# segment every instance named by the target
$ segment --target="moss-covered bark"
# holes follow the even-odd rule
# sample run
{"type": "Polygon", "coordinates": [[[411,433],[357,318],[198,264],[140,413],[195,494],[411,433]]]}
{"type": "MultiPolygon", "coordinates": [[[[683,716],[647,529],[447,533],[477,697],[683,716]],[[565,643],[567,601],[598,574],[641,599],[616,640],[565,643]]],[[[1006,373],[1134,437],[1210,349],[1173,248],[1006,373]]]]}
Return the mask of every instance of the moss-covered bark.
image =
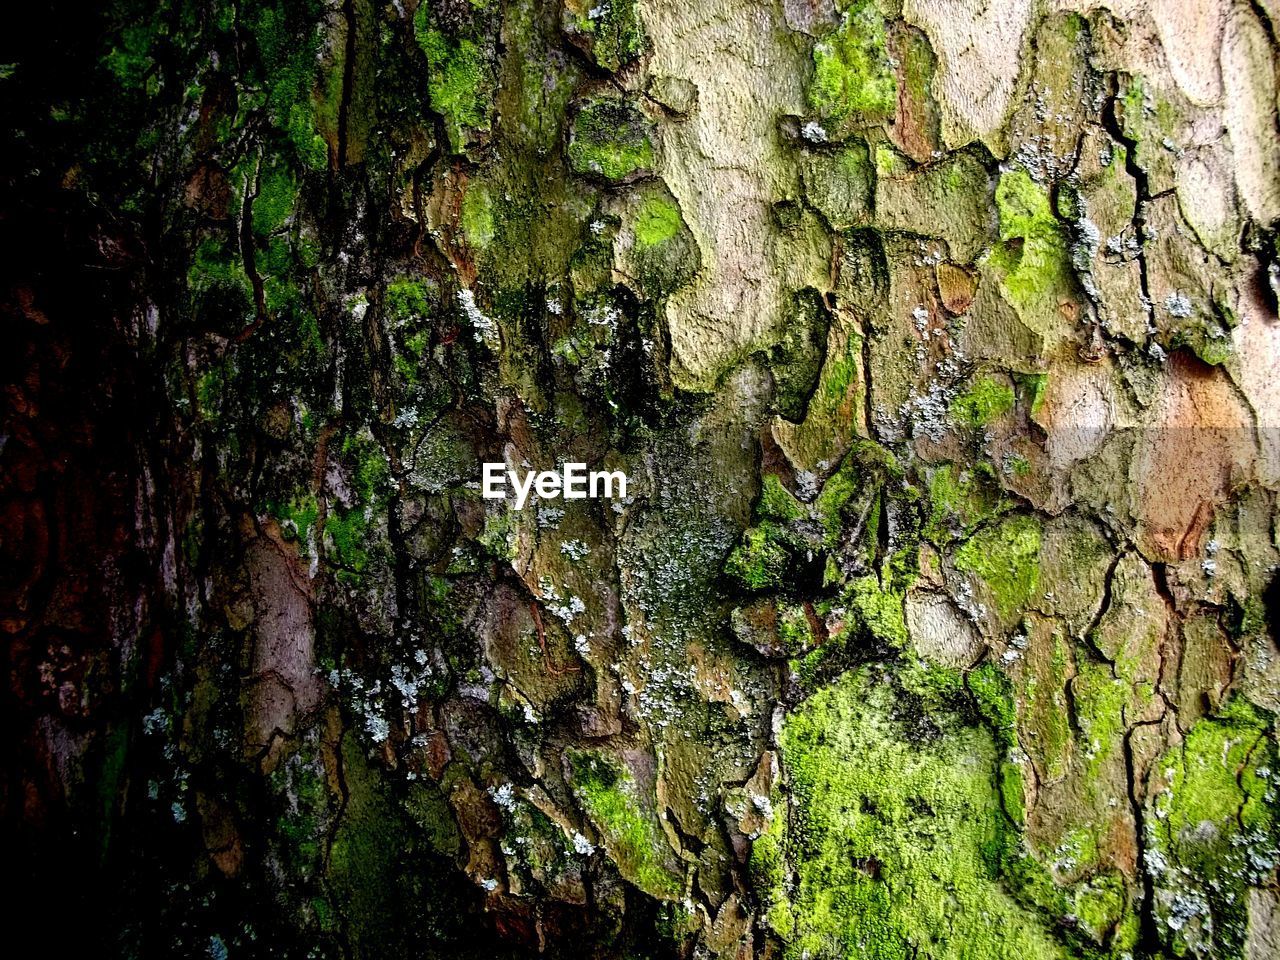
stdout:
{"type": "Polygon", "coordinates": [[[91,7],[63,0],[15,29],[0,60],[6,396],[0,442],[0,627],[7,635],[2,849],[19,884],[17,924],[126,956],[973,958],[1273,957],[1280,953],[1277,535],[1280,169],[1274,10],[1267,3],[991,4],[970,0],[616,0],[596,6],[576,0],[116,0],[91,7]],[[487,501],[479,495],[481,461],[526,469],[579,461],[629,475],[626,500],[487,501]]]}

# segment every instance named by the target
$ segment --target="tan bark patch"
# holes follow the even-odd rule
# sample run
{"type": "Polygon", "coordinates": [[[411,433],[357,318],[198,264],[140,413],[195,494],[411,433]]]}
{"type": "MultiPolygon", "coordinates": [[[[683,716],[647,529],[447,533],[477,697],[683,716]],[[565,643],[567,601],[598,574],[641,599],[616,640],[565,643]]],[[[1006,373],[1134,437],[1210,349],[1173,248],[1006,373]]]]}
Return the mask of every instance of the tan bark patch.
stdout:
{"type": "Polygon", "coordinates": [[[671,337],[673,380],[687,389],[710,389],[724,369],[747,351],[770,340],[780,329],[788,293],[808,285],[824,287],[830,256],[830,241],[809,217],[795,231],[779,232],[772,220],[771,203],[798,194],[796,163],[782,152],[776,125],[781,115],[806,113],[803,80],[808,71],[799,45],[788,42],[786,25],[775,8],[732,0],[695,4],[665,0],[642,2],[642,17],[655,47],[651,72],[685,77],[697,88],[698,106],[685,121],[659,124],[659,171],[676,197],[700,248],[703,270],[694,282],[673,294],[665,309],[671,337]]]}
{"type": "Polygon", "coordinates": [[[1133,467],[1136,484],[1133,511],[1138,520],[1138,542],[1148,556],[1167,560],[1184,559],[1199,552],[1200,540],[1211,518],[1214,504],[1224,501],[1233,486],[1252,473],[1255,459],[1255,443],[1248,413],[1220,369],[1204,365],[1181,351],[1170,358],[1164,382],[1138,446],[1133,467]]]}
{"type": "Polygon", "coordinates": [[[1239,308],[1241,322],[1233,332],[1235,353],[1240,359],[1239,381],[1241,389],[1253,410],[1258,429],[1262,458],[1259,472],[1263,481],[1270,484],[1280,481],[1280,320],[1260,296],[1261,276],[1256,276],[1243,285],[1239,308]]]}
{"type": "Polygon", "coordinates": [[[939,72],[934,86],[942,111],[942,137],[948,148],[954,149],[980,139],[998,155],[1004,154],[1004,123],[1010,111],[1021,62],[1021,47],[1031,12],[1031,0],[1015,0],[997,5],[983,0],[906,0],[902,17],[926,31],[939,58],[939,72]]]}
{"type": "Polygon", "coordinates": [[[972,664],[981,646],[981,641],[974,627],[960,612],[949,598],[941,594],[916,592],[907,598],[905,612],[907,625],[916,651],[925,658],[952,667],[964,667],[972,664]]]}
{"type": "Polygon", "coordinates": [[[1169,69],[1182,92],[1194,103],[1207,106],[1217,100],[1222,90],[1222,79],[1219,74],[1217,61],[1226,4],[1219,0],[1152,0],[1151,15],[1168,61],[1169,69]]]}
{"type": "Polygon", "coordinates": [[[1280,135],[1277,130],[1274,54],[1264,29],[1247,6],[1237,5],[1229,18],[1222,48],[1222,70],[1225,83],[1224,119],[1234,149],[1236,180],[1245,206],[1256,219],[1266,224],[1280,214],[1280,135]]]}
{"type": "Polygon", "coordinates": [[[294,545],[287,543],[270,531],[251,542],[246,560],[254,615],[254,644],[251,668],[251,681],[247,688],[247,746],[256,751],[268,747],[275,732],[292,733],[298,716],[307,714],[317,706],[322,694],[322,684],[315,671],[314,636],[309,582],[294,545]]]}

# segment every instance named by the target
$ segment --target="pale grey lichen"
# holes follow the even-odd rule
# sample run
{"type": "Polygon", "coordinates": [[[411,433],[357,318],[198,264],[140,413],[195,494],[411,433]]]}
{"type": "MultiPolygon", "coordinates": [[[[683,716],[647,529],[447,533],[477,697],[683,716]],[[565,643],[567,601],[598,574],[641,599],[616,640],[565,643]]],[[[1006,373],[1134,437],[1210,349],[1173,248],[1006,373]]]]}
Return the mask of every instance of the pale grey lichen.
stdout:
{"type": "Polygon", "coordinates": [[[1180,291],[1174,291],[1167,296],[1165,303],[1165,308],[1172,317],[1179,318],[1185,318],[1192,315],[1192,305],[1190,299],[1180,291]]]}
{"type": "Polygon", "coordinates": [[[457,291],[457,300],[459,305],[470,324],[477,342],[483,343],[495,348],[498,346],[498,330],[496,322],[481,311],[476,302],[474,292],[466,287],[457,291]]]}

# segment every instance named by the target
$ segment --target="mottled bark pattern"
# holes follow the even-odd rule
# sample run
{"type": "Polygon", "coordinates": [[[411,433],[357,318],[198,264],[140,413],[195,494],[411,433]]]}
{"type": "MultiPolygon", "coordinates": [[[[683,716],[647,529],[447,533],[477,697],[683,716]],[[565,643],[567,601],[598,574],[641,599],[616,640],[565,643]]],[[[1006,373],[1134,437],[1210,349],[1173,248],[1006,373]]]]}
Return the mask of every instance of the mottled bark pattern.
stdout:
{"type": "Polygon", "coordinates": [[[124,956],[923,958],[1280,957],[1279,536],[1280,444],[1280,130],[1277,126],[1277,8],[1271,0],[1117,0],[1111,3],[953,0],[114,0],[52,3],[4,37],[0,66],[5,401],[0,439],[0,626],[5,642],[3,855],[18,889],[12,924],[50,943],[124,956]],[[520,471],[580,462],[630,476],[626,500],[493,501],[479,496],[480,463],[503,460],[520,471]]]}

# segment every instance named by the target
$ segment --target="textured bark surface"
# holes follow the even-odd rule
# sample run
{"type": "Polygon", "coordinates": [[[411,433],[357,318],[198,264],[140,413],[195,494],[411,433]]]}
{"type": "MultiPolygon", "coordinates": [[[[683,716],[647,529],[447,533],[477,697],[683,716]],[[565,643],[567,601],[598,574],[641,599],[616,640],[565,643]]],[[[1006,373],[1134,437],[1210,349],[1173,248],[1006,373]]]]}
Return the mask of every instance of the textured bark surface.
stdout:
{"type": "Polygon", "coordinates": [[[127,956],[918,958],[1280,957],[1280,648],[1280,320],[1277,7],[1269,0],[1009,0],[238,0],[116,0],[92,6],[56,1],[3,38],[0,77],[5,402],[0,437],[0,628],[5,634],[3,860],[17,884],[12,925],[57,945],[127,956]],[[549,469],[571,460],[628,473],[626,500],[503,502],[480,498],[480,463],[549,469]]]}

